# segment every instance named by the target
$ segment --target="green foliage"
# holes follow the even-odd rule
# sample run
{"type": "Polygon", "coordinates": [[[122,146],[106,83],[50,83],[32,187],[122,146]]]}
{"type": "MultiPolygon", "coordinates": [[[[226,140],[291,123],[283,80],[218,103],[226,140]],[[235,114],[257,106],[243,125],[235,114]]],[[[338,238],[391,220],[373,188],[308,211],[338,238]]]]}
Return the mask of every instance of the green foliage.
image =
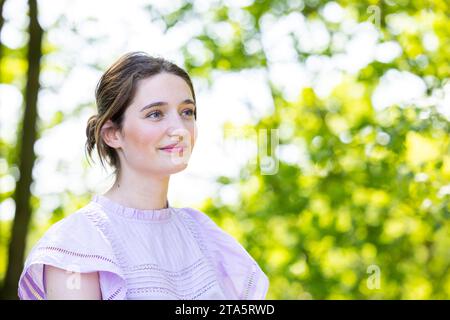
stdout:
{"type": "MultiPolygon", "coordinates": [[[[234,205],[223,203],[219,197],[206,201],[202,209],[246,246],[271,279],[268,299],[327,299],[332,298],[393,299],[450,298],[450,292],[450,221],[450,208],[448,186],[450,180],[449,121],[433,107],[394,106],[375,112],[370,99],[379,79],[389,69],[409,71],[427,80],[428,92],[442,87],[449,75],[447,59],[450,24],[446,14],[449,8],[446,2],[433,0],[430,9],[417,2],[392,3],[361,1],[341,1],[342,5],[361,23],[369,19],[368,6],[379,4],[381,41],[396,41],[402,48],[402,54],[390,63],[372,62],[355,75],[346,75],[328,98],[320,99],[312,88],[304,88],[295,103],[286,101],[275,84],[271,84],[275,110],[270,116],[261,119],[255,129],[294,128],[291,133],[280,139],[280,146],[292,145],[304,150],[309,160],[295,165],[281,160],[276,175],[263,175],[254,165],[243,168],[240,183],[222,176],[217,180],[225,186],[232,185],[240,191],[239,203],[234,205]],[[388,22],[397,17],[417,27],[394,32],[388,22]],[[423,37],[432,31],[440,44],[432,51],[423,46],[423,37]],[[371,266],[379,267],[381,284],[378,289],[370,286],[371,266]]],[[[211,53],[211,59],[199,66],[188,65],[194,72],[198,68],[220,68],[216,62],[225,59],[229,61],[229,70],[267,66],[264,50],[252,54],[263,56],[253,65],[245,65],[251,57],[239,50],[241,44],[235,46],[232,59],[207,34],[197,37],[211,53]]],[[[255,39],[260,39],[259,21],[266,13],[280,17],[293,11],[286,1],[256,1],[243,9],[252,15],[253,29],[247,31],[255,39]]],[[[319,13],[327,1],[306,1],[302,11],[307,19],[322,19],[319,13]]],[[[324,21],[330,32],[339,32],[341,26],[324,21]]],[[[297,50],[300,62],[313,54],[297,50]]],[[[331,56],[337,53],[328,47],[323,53],[331,56]]],[[[220,16],[226,16],[224,8],[216,8],[220,16]]]]}

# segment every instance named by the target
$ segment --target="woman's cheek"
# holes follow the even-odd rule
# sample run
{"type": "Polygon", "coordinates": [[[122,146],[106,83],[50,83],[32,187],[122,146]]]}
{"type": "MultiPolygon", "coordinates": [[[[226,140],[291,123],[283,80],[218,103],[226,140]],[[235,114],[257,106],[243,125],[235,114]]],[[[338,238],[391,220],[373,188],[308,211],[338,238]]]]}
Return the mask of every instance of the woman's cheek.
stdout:
{"type": "Polygon", "coordinates": [[[135,127],[130,129],[130,138],[135,146],[141,151],[146,150],[150,151],[151,150],[156,149],[157,145],[156,145],[159,129],[140,126],[136,125],[135,127]]]}

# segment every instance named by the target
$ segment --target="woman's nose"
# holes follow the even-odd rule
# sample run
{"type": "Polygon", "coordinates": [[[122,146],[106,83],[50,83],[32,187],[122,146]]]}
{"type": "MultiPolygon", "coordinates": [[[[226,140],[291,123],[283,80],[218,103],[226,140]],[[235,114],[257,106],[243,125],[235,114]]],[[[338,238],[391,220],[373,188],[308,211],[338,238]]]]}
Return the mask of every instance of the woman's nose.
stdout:
{"type": "Polygon", "coordinates": [[[172,115],[170,118],[170,122],[168,126],[168,134],[169,136],[178,138],[179,142],[183,141],[187,143],[191,140],[189,139],[190,133],[188,129],[187,131],[186,123],[185,123],[180,115],[176,114],[177,115],[172,115]]]}

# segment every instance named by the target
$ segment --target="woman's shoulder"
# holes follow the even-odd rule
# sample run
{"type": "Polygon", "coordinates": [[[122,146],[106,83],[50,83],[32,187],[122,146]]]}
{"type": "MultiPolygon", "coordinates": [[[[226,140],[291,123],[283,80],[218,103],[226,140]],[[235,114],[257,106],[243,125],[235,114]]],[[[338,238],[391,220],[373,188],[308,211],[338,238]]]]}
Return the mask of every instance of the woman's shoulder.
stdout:
{"type": "Polygon", "coordinates": [[[93,240],[98,240],[101,231],[91,217],[103,214],[99,208],[90,203],[63,218],[50,226],[38,242],[48,241],[46,242],[60,242],[66,239],[71,239],[77,238],[76,244],[80,245],[84,244],[91,246],[95,243],[93,240]]]}
{"type": "Polygon", "coordinates": [[[94,217],[102,215],[98,208],[89,203],[85,206],[70,214],[52,225],[48,229],[32,248],[28,256],[25,264],[27,265],[37,261],[42,261],[50,259],[66,262],[75,262],[76,264],[86,262],[93,263],[97,260],[109,261],[112,263],[113,250],[110,242],[96,222],[94,217]]]}
{"type": "Polygon", "coordinates": [[[198,224],[203,227],[208,228],[216,228],[221,229],[215,221],[206,213],[198,209],[196,209],[192,207],[185,207],[180,209],[184,212],[184,213],[198,224]]]}
{"type": "Polygon", "coordinates": [[[104,296],[109,298],[112,289],[117,290],[119,282],[121,284],[122,273],[111,244],[105,235],[95,222],[95,217],[102,214],[98,208],[89,204],[81,208],[55,223],[50,227],[32,248],[26,259],[19,283],[19,295],[22,299],[45,298],[44,277],[44,265],[48,265],[71,272],[83,273],[100,272],[107,272],[108,277],[102,276],[104,296]]]}

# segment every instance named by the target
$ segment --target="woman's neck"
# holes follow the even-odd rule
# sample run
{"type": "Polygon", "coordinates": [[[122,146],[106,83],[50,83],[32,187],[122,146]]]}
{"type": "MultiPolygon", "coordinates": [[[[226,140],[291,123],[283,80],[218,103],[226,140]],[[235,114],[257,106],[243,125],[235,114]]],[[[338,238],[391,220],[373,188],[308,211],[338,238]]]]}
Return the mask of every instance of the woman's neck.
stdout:
{"type": "Polygon", "coordinates": [[[144,210],[152,210],[166,208],[168,201],[167,199],[168,187],[170,176],[162,177],[150,177],[142,175],[136,175],[122,172],[117,178],[114,185],[103,195],[124,206],[144,210]]]}

